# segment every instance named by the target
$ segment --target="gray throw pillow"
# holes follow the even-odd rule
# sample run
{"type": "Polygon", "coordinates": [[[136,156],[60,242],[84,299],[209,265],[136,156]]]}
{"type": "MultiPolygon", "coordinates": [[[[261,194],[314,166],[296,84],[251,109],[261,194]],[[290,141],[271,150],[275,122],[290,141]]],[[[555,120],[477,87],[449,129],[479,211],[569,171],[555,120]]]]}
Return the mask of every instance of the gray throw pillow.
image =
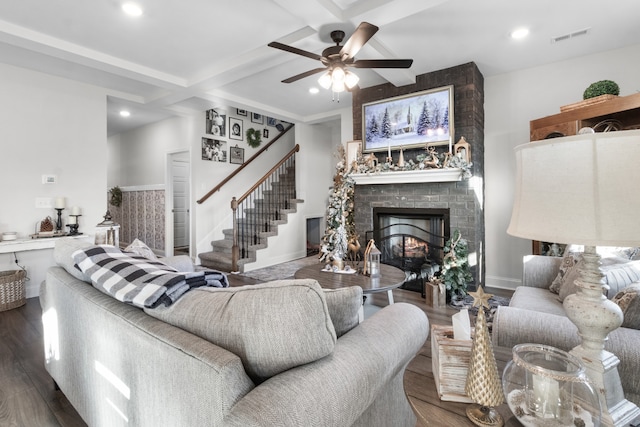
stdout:
{"type": "Polygon", "coordinates": [[[323,289],[328,307],[329,314],[335,329],[337,337],[340,337],[358,325],[360,321],[360,310],[363,304],[363,295],[362,288],[357,285],[338,289],[323,289]]]}
{"type": "Polygon", "coordinates": [[[84,274],[82,271],[75,267],[75,262],[72,254],[78,250],[86,248],[93,245],[93,242],[84,238],[79,238],[65,237],[56,241],[53,253],[55,262],[61,267],[62,267],[70,274],[79,280],[91,283],[91,280],[89,276],[84,274]]]}
{"type": "Polygon", "coordinates": [[[613,297],[612,301],[619,305],[623,313],[624,317],[622,327],[625,327],[635,329],[640,329],[640,282],[637,282],[630,285],[618,293],[613,297]]]}
{"type": "Polygon", "coordinates": [[[332,353],[337,339],[335,330],[330,317],[323,290],[315,280],[303,279],[299,280],[283,280],[254,285],[219,289],[201,288],[191,290],[170,306],[144,310],[150,315],[194,334],[232,352],[241,358],[246,372],[257,384],[279,373],[297,366],[313,362],[332,353]]]}

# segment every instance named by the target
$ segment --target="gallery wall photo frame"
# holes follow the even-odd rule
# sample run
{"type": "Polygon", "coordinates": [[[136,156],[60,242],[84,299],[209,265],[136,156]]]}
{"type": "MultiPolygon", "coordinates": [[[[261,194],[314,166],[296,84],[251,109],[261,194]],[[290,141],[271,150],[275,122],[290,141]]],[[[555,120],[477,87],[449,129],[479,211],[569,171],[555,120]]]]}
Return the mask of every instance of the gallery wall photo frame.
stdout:
{"type": "Polygon", "coordinates": [[[267,126],[275,127],[276,125],[276,119],[272,117],[268,117],[266,118],[267,126]]]}
{"type": "Polygon", "coordinates": [[[241,109],[237,109],[237,115],[240,116],[246,116],[244,117],[248,116],[248,114],[247,110],[241,109]]]}
{"type": "Polygon", "coordinates": [[[205,133],[220,137],[226,137],[226,115],[221,111],[216,111],[215,109],[211,109],[206,111],[206,124],[205,133]]]}
{"type": "Polygon", "coordinates": [[[205,160],[217,162],[226,162],[227,160],[226,141],[203,137],[202,140],[202,160],[205,160]]]}
{"type": "Polygon", "coordinates": [[[427,145],[450,145],[454,134],[454,89],[452,85],[437,88],[362,104],[362,132],[363,140],[362,152],[372,152],[416,148],[423,148],[427,145]]]}
{"type": "Polygon", "coordinates": [[[230,147],[230,163],[233,164],[243,164],[244,162],[244,148],[241,148],[236,145],[235,147],[230,147]]]}
{"type": "Polygon", "coordinates": [[[264,124],[264,116],[258,113],[252,113],[251,116],[251,122],[254,123],[260,124],[264,124]]]}
{"type": "Polygon", "coordinates": [[[243,139],[243,120],[233,117],[229,117],[229,138],[232,139],[242,141],[243,139]]]}

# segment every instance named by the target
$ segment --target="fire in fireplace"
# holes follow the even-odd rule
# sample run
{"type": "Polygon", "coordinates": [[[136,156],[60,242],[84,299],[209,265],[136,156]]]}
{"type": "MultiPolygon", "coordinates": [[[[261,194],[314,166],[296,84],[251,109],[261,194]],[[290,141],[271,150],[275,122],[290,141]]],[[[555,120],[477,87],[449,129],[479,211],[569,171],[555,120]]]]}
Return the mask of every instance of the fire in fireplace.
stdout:
{"type": "Polygon", "coordinates": [[[381,252],[381,262],[395,266],[405,271],[407,279],[402,288],[419,292],[424,296],[424,285],[425,281],[439,271],[444,255],[443,251],[444,245],[450,234],[449,221],[449,209],[415,208],[390,208],[378,207],[373,209],[373,218],[374,230],[367,232],[367,240],[373,238],[381,252]]]}

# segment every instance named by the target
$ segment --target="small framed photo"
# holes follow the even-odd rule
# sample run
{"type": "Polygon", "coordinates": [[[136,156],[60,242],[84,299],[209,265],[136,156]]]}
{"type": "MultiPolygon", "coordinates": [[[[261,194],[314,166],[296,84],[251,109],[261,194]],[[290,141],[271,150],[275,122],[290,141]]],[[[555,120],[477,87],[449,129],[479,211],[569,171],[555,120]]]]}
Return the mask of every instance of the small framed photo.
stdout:
{"type": "Polygon", "coordinates": [[[264,130],[263,128],[263,138],[269,138],[269,130],[265,128],[264,130]]]}
{"type": "Polygon", "coordinates": [[[237,115],[240,116],[247,116],[248,114],[246,110],[242,109],[237,109],[237,115]]]}
{"type": "Polygon", "coordinates": [[[267,117],[267,126],[275,127],[276,125],[276,119],[271,117],[267,117]]]}
{"type": "Polygon", "coordinates": [[[244,148],[241,148],[236,145],[235,147],[231,147],[230,150],[230,163],[233,164],[243,164],[244,162],[244,148]]]}
{"type": "Polygon", "coordinates": [[[214,135],[220,137],[226,137],[226,115],[222,114],[215,110],[211,109],[206,111],[206,126],[205,133],[214,135]]]}
{"type": "Polygon", "coordinates": [[[229,119],[229,137],[232,139],[242,141],[243,139],[243,120],[231,117],[229,119]]]}
{"type": "Polygon", "coordinates": [[[205,160],[219,162],[226,162],[227,160],[226,142],[210,138],[202,138],[202,159],[205,160]]]}
{"type": "Polygon", "coordinates": [[[264,124],[264,117],[260,114],[256,113],[252,113],[251,118],[251,122],[259,124],[264,124]]]}

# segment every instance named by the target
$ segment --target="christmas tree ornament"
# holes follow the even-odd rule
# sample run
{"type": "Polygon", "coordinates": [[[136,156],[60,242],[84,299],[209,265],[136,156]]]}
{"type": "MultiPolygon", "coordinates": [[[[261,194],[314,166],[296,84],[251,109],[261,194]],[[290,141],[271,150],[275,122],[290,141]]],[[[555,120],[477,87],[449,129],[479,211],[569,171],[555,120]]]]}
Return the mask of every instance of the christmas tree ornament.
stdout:
{"type": "Polygon", "coordinates": [[[479,307],[475,326],[475,333],[472,346],[465,391],[468,397],[475,401],[466,410],[467,417],[475,424],[479,426],[504,426],[504,418],[493,408],[504,402],[504,398],[501,381],[492,347],[491,339],[486,320],[484,308],[489,308],[488,301],[492,294],[485,293],[482,287],[478,285],[478,291],[468,293],[474,297],[473,306],[479,307]]]}

